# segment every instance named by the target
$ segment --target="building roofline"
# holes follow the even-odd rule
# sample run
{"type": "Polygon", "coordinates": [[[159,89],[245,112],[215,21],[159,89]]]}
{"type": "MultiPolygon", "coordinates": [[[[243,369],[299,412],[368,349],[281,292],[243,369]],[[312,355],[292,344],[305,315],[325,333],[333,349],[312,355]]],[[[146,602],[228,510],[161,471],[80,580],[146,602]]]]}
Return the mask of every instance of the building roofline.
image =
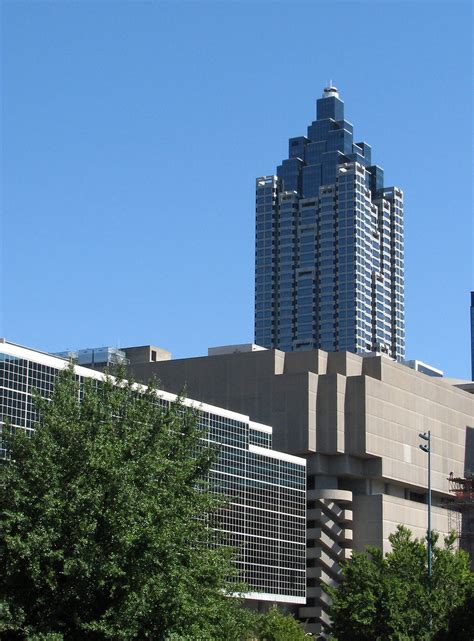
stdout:
{"type": "MultiPolygon", "coordinates": [[[[61,369],[66,369],[70,362],[65,358],[10,342],[4,338],[0,338],[0,351],[15,357],[33,360],[33,354],[36,361],[44,365],[61,369]]],[[[273,426],[266,426],[252,421],[248,415],[243,414],[220,407],[201,402],[195,399],[183,398],[182,401],[185,406],[204,412],[218,415],[254,426],[258,429],[273,434],[273,426]]],[[[75,372],[79,375],[98,380],[103,380],[107,377],[103,372],[75,364],[73,364],[75,372]]],[[[265,455],[281,460],[289,460],[289,455],[269,448],[259,448],[265,455]]],[[[158,388],[157,395],[165,400],[173,402],[180,396],[158,388]]],[[[305,458],[292,456],[291,461],[306,466],[305,458]]],[[[147,389],[146,385],[135,383],[137,389],[147,389]]]]}

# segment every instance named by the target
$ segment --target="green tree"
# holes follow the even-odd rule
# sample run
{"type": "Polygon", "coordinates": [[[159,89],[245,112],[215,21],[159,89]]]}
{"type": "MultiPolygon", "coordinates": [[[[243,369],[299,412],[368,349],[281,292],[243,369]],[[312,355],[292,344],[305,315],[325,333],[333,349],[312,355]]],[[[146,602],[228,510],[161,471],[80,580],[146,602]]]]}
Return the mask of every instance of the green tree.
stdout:
{"type": "Polygon", "coordinates": [[[139,394],[131,383],[106,379],[102,384],[88,379],[80,390],[72,368],[59,376],[51,400],[38,399],[39,420],[31,439],[20,429],[10,435],[11,461],[0,467],[1,550],[0,571],[0,638],[54,641],[79,639],[83,641],[150,639],[160,641],[169,638],[198,641],[229,641],[243,637],[250,619],[231,592],[235,588],[227,578],[233,574],[232,551],[224,546],[214,547],[218,536],[207,524],[206,515],[217,509],[222,502],[209,491],[205,479],[216,452],[204,445],[195,414],[179,401],[165,408],[158,403],[154,383],[139,394]]]}
{"type": "Polygon", "coordinates": [[[275,606],[268,610],[265,614],[260,615],[255,626],[255,636],[258,641],[305,641],[305,632],[301,625],[296,621],[292,615],[285,615],[275,606]]]}
{"type": "Polygon", "coordinates": [[[403,526],[398,526],[397,531],[389,537],[392,548],[385,556],[378,548],[369,547],[366,553],[354,553],[351,560],[342,566],[343,580],[337,588],[328,590],[332,597],[331,615],[333,624],[328,628],[337,641],[427,641],[433,639],[445,639],[441,635],[448,629],[455,610],[464,608],[473,585],[473,576],[469,568],[469,559],[465,553],[454,549],[454,535],[447,538],[443,547],[437,545],[437,536],[433,535],[433,572],[430,590],[427,578],[427,551],[423,541],[412,538],[411,532],[403,526]]]}
{"type": "Polygon", "coordinates": [[[447,627],[439,631],[434,638],[435,641],[472,641],[474,638],[474,582],[471,582],[466,599],[463,603],[452,610],[450,614],[447,627]]]}

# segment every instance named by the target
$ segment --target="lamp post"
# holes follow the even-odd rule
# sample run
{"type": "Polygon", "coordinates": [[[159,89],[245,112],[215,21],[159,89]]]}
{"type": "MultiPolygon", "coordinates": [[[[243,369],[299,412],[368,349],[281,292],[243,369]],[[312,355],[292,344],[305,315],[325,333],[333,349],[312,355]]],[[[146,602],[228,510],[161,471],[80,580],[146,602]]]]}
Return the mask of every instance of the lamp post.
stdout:
{"type": "Polygon", "coordinates": [[[426,442],[418,446],[424,452],[428,454],[428,535],[427,539],[428,557],[428,582],[429,590],[431,590],[432,570],[432,542],[431,511],[432,504],[431,481],[431,433],[429,430],[428,432],[420,433],[418,436],[426,442]]]}

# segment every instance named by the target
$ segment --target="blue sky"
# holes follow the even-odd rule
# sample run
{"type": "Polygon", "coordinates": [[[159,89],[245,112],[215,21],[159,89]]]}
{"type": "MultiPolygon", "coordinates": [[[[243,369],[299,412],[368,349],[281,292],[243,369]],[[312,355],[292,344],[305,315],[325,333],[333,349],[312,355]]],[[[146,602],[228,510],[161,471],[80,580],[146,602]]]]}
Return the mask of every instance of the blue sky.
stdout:
{"type": "Polygon", "coordinates": [[[372,144],[374,161],[385,168],[386,184],[398,184],[405,192],[407,357],[423,359],[452,376],[469,378],[469,292],[472,287],[472,15],[471,2],[293,2],[2,2],[2,335],[13,341],[50,351],[105,345],[123,346],[153,343],[171,350],[176,357],[205,354],[208,346],[253,340],[254,182],[257,176],[271,174],[286,155],[288,137],[304,134],[315,115],[315,102],[330,77],[338,87],[357,138],[372,144]]]}

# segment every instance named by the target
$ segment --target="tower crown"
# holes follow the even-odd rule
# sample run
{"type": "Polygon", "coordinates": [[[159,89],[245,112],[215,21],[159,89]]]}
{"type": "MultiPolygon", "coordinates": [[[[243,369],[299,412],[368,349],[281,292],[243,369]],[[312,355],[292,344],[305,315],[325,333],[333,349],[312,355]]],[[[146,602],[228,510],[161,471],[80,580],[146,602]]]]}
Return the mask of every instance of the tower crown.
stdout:
{"type": "Polygon", "coordinates": [[[330,81],[328,87],[324,88],[322,98],[326,98],[333,97],[339,98],[339,94],[338,89],[334,86],[332,85],[332,81],[330,81]]]}

